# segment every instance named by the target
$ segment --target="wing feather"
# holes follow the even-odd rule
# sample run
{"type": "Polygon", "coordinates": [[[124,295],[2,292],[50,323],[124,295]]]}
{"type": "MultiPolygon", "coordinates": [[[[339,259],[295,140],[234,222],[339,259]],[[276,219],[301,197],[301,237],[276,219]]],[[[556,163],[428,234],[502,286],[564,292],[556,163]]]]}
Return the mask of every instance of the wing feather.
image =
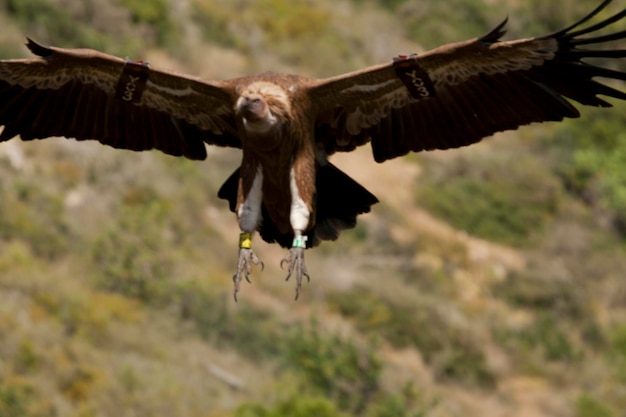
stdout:
{"type": "Polygon", "coordinates": [[[626,94],[594,79],[598,77],[626,81],[626,72],[584,62],[588,58],[601,58],[603,65],[609,61],[626,57],[626,49],[592,49],[607,43],[626,39],[626,31],[596,35],[596,31],[607,28],[626,17],[626,10],[622,10],[597,23],[581,27],[605,8],[611,1],[606,0],[589,14],[568,28],[545,36],[511,41],[500,41],[505,21],[483,37],[443,46],[413,58],[412,63],[428,76],[436,93],[424,98],[416,97],[398,77],[392,63],[380,65],[331,78],[316,81],[309,87],[311,99],[317,110],[316,139],[327,152],[347,151],[370,141],[375,159],[379,162],[415,151],[452,148],[472,144],[499,131],[514,129],[533,122],[559,121],[565,118],[579,117],[580,113],[569,100],[592,106],[611,106],[600,95],[626,101],[626,94]]]}
{"type": "Polygon", "coordinates": [[[151,68],[147,69],[147,79],[139,100],[133,103],[115,97],[119,81],[129,61],[92,50],[43,47],[30,40],[27,45],[39,58],[0,61],[0,125],[4,125],[0,142],[19,135],[25,140],[38,139],[54,136],[72,137],[81,140],[93,139],[116,148],[135,150],[158,149],[168,154],[202,160],[206,156],[204,143],[241,148],[241,141],[237,138],[232,107],[232,95],[227,84],[206,82],[195,78],[151,68]]]}

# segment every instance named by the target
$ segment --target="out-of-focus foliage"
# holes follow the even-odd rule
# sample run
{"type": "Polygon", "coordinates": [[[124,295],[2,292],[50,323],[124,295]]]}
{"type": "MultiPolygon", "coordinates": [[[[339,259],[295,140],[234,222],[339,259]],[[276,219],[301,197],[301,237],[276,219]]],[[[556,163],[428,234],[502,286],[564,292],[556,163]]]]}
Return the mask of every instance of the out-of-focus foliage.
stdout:
{"type": "Polygon", "coordinates": [[[312,387],[324,397],[330,399],[342,409],[359,415],[375,401],[375,396],[380,393],[379,381],[381,369],[381,364],[372,347],[365,351],[352,342],[343,340],[336,336],[327,336],[320,332],[317,324],[312,323],[310,328],[298,327],[290,336],[287,344],[286,359],[297,371],[301,372],[312,387]]]}
{"type": "MultiPolygon", "coordinates": [[[[617,417],[626,407],[623,388],[626,377],[626,298],[624,240],[626,226],[624,105],[612,109],[582,109],[583,118],[549,127],[531,127],[467,149],[385,163],[423,168],[407,189],[390,182],[379,188],[381,203],[338,241],[307,253],[312,280],[296,304],[291,299],[293,282],[283,283],[284,273],[269,260],[285,255],[255,239],[259,255],[266,261],[266,271],[253,270],[252,285],[245,283],[238,304],[232,300],[231,279],[237,255],[237,223],[215,192],[239,162],[240,154],[213,148],[205,162],[115,151],[93,144],[56,141],[0,144],[0,417],[115,416],[306,417],[403,417],[542,414],[578,417],[617,417]],[[423,207],[445,224],[421,215],[423,207]]],[[[0,37],[0,55],[23,54],[23,35],[62,47],[89,46],[122,56],[150,55],[154,65],[172,65],[210,77],[282,69],[323,76],[382,62],[397,54],[483,34],[509,14],[511,36],[533,36],[565,26],[597,5],[593,0],[542,1],[495,3],[490,1],[328,0],[313,1],[261,0],[117,1],[91,0],[0,0],[0,16],[7,25],[0,37]]],[[[372,158],[355,155],[366,171],[372,158]]],[[[406,169],[388,177],[403,180],[406,169]]]]}
{"type": "Polygon", "coordinates": [[[257,404],[248,404],[238,410],[237,417],[269,417],[281,415],[293,415],[306,417],[311,415],[334,416],[362,415],[373,417],[383,417],[387,415],[406,416],[418,416],[430,406],[424,402],[409,384],[397,393],[391,394],[383,389],[381,382],[382,363],[376,352],[377,343],[371,341],[363,345],[344,337],[323,331],[314,318],[310,323],[295,326],[280,339],[282,348],[279,361],[287,365],[290,370],[303,380],[301,385],[294,386],[294,393],[286,389],[287,396],[278,402],[271,408],[257,404]]]}
{"type": "Polygon", "coordinates": [[[120,0],[121,5],[131,11],[132,21],[136,23],[144,24],[151,28],[158,43],[163,45],[172,43],[178,40],[178,33],[174,21],[171,17],[172,12],[170,6],[170,2],[166,0],[120,0]]]}
{"type": "Polygon", "coordinates": [[[459,159],[444,165],[434,164],[430,178],[419,193],[418,202],[436,213],[459,229],[464,230],[471,234],[507,244],[522,245],[530,243],[536,233],[542,231],[558,209],[560,187],[548,170],[537,163],[536,159],[515,157],[504,158],[499,156],[485,158],[459,159]]]}
{"type": "MultiPolygon", "coordinates": [[[[277,55],[281,61],[288,65],[324,71],[342,67],[341,58],[352,39],[349,34],[337,32],[334,27],[333,9],[327,4],[318,4],[303,0],[263,0],[259,1],[243,0],[238,2],[205,0],[193,0],[190,6],[194,9],[193,18],[198,24],[206,40],[228,47],[235,47],[246,52],[255,60],[264,60],[266,54],[277,55]]],[[[267,68],[258,68],[258,70],[267,70],[267,68]]]]}
{"type": "Polygon", "coordinates": [[[173,232],[157,226],[166,224],[166,217],[171,214],[166,202],[154,200],[131,203],[123,209],[118,217],[120,221],[107,230],[93,244],[93,263],[97,265],[100,277],[99,284],[102,288],[146,301],[162,297],[161,292],[167,290],[166,281],[170,279],[174,270],[173,265],[176,260],[176,252],[172,253],[170,249],[174,241],[173,232]]]}
{"type": "Polygon", "coordinates": [[[615,417],[619,415],[604,403],[593,397],[588,395],[582,395],[577,401],[576,405],[577,409],[577,417],[615,417]]]}
{"type": "Polygon", "coordinates": [[[162,0],[133,1],[135,0],[103,1],[27,0],[6,0],[0,4],[7,14],[19,23],[25,35],[31,37],[40,42],[71,47],[88,47],[119,54],[135,54],[140,47],[153,44],[164,46],[175,44],[179,37],[179,31],[173,19],[169,2],[162,0]]]}
{"type": "Polygon", "coordinates": [[[277,402],[273,407],[267,407],[260,404],[246,404],[236,411],[235,417],[281,417],[285,416],[302,417],[347,417],[347,414],[341,413],[332,402],[323,397],[311,397],[296,394],[291,398],[277,402]]]}
{"type": "Polygon", "coordinates": [[[436,376],[442,380],[450,379],[470,385],[488,387],[494,384],[493,376],[486,365],[484,356],[480,348],[480,341],[473,337],[470,330],[456,325],[452,319],[442,312],[439,306],[426,304],[416,311],[412,305],[404,305],[399,302],[382,298],[364,288],[356,288],[350,297],[340,293],[332,297],[331,301],[342,315],[352,318],[360,329],[368,333],[374,333],[398,348],[415,347],[423,354],[425,360],[433,369],[436,376]]]}
{"type": "Polygon", "coordinates": [[[395,7],[398,13],[402,17],[409,37],[419,42],[426,48],[433,48],[445,43],[463,40],[469,37],[478,37],[488,32],[484,29],[489,29],[500,21],[506,14],[501,12],[500,6],[496,3],[486,8],[484,2],[469,2],[462,0],[454,0],[447,2],[418,2],[406,1],[395,7]]]}
{"type": "Polygon", "coordinates": [[[609,359],[613,365],[613,369],[617,375],[622,381],[626,382],[626,325],[622,324],[614,329],[610,338],[611,348],[609,352],[609,359]]]}
{"type": "Polygon", "coordinates": [[[52,0],[6,0],[6,11],[23,25],[28,36],[43,37],[42,41],[53,39],[57,42],[67,45],[86,45],[96,48],[105,48],[109,45],[106,34],[102,33],[87,24],[76,24],[76,18],[88,17],[89,12],[88,8],[72,8],[60,7],[60,4],[52,0]]]}
{"type": "Polygon", "coordinates": [[[588,112],[583,119],[575,120],[558,128],[551,136],[546,138],[543,143],[551,147],[558,157],[555,169],[569,190],[589,204],[610,210],[614,216],[616,229],[626,237],[626,168],[626,119],[623,115],[626,108],[622,103],[616,103],[615,111],[610,112],[598,110],[588,112]]]}

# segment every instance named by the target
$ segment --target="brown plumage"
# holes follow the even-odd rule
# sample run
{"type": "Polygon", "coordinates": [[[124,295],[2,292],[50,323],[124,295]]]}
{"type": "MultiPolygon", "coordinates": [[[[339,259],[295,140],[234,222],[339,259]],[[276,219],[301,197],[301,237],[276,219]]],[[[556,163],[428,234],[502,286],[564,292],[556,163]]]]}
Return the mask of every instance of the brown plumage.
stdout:
{"type": "Polygon", "coordinates": [[[591,13],[572,26],[546,36],[502,42],[504,22],[480,38],[446,45],[423,54],[396,57],[392,62],[325,79],[312,79],[293,75],[269,73],[220,81],[208,81],[155,69],[140,61],[129,61],[88,49],[65,49],[41,46],[29,39],[27,46],[38,58],[0,61],[0,142],[18,135],[24,140],[63,136],[81,140],[94,139],[112,147],[137,151],[157,149],[171,155],[197,159],[206,158],[205,144],[242,148],[242,164],[218,192],[236,214],[242,231],[239,261],[234,278],[236,296],[241,278],[248,278],[252,265],[261,263],[251,248],[251,237],[257,230],[263,239],[291,249],[284,261],[297,278],[297,297],[303,276],[308,277],[304,262],[304,249],[338,237],[341,230],[355,226],[357,217],[378,201],[373,195],[329,163],[326,157],[336,152],[347,152],[370,142],[377,163],[414,151],[454,148],[472,144],[499,131],[514,129],[533,122],[557,121],[580,115],[572,101],[591,106],[610,107],[598,94],[624,100],[626,94],[595,80],[596,77],[625,80],[626,73],[585,62],[585,58],[601,58],[605,61],[626,57],[625,49],[587,49],[591,47],[626,38],[626,31],[600,36],[594,33],[626,17],[626,9],[593,25],[583,26],[611,2],[605,0],[591,13]]]}

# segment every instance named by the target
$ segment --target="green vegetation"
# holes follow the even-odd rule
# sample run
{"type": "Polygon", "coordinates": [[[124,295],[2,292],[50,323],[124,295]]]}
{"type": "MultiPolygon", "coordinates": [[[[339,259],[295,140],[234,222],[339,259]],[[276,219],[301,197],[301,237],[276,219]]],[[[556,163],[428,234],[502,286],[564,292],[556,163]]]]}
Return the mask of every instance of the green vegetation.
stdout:
{"type": "Polygon", "coordinates": [[[56,258],[69,250],[69,242],[71,242],[71,235],[63,217],[63,210],[62,201],[52,193],[41,189],[36,183],[25,183],[18,180],[11,184],[7,183],[0,185],[0,209],[4,214],[0,220],[0,227],[8,237],[18,233],[30,242],[32,251],[37,255],[49,259],[56,258]]]}
{"type": "Polygon", "coordinates": [[[474,37],[483,35],[505,17],[507,12],[500,5],[494,4],[487,7],[484,1],[470,2],[462,0],[454,0],[444,3],[435,1],[420,3],[406,1],[400,6],[395,6],[401,15],[409,37],[417,40],[428,48],[434,48],[445,42],[453,42],[463,40],[469,36],[474,37]]]}
{"type": "Polygon", "coordinates": [[[136,23],[148,25],[154,32],[157,43],[163,45],[175,41],[178,37],[178,33],[174,23],[170,17],[171,13],[169,2],[166,0],[120,0],[121,5],[128,9],[131,13],[132,21],[136,23]]]}
{"type": "Polygon", "coordinates": [[[367,333],[374,333],[398,348],[415,347],[421,352],[427,362],[431,366],[437,377],[443,380],[452,380],[473,386],[490,387],[494,384],[493,376],[486,365],[479,341],[472,336],[471,330],[454,324],[441,310],[439,306],[424,304],[417,310],[411,305],[406,305],[396,300],[388,300],[364,288],[354,288],[350,297],[343,294],[337,294],[330,299],[341,314],[353,319],[358,328],[367,333]]]}
{"type": "Polygon", "coordinates": [[[172,238],[168,239],[168,231],[158,226],[165,223],[167,216],[172,214],[167,208],[167,204],[161,201],[146,201],[141,204],[132,203],[123,207],[118,218],[119,223],[112,225],[110,229],[105,231],[95,241],[93,247],[93,264],[98,265],[99,279],[99,286],[107,290],[116,292],[145,301],[163,298],[163,292],[167,291],[167,281],[172,277],[176,254],[171,252],[172,238]]]}
{"type": "Polygon", "coordinates": [[[26,28],[31,29],[27,32],[30,36],[43,37],[42,41],[53,39],[65,45],[84,46],[89,46],[102,49],[108,47],[107,35],[102,33],[86,24],[75,24],[75,19],[82,16],[72,14],[72,9],[60,7],[58,3],[53,0],[6,0],[6,11],[22,24],[26,28]],[[29,33],[32,29],[35,33],[29,33]]]}
{"type": "Polygon", "coordinates": [[[299,327],[295,329],[287,344],[286,359],[309,383],[312,389],[319,392],[323,397],[331,400],[341,409],[360,415],[374,400],[376,395],[380,393],[379,381],[381,369],[380,359],[376,357],[373,345],[366,350],[358,348],[356,344],[336,336],[327,336],[321,333],[315,322],[308,328],[299,327]]]}
{"type": "Polygon", "coordinates": [[[611,410],[612,409],[602,402],[590,396],[586,395],[582,395],[577,401],[576,405],[577,409],[577,417],[613,417],[618,415],[611,410]]]}
{"type": "Polygon", "coordinates": [[[376,352],[379,343],[371,341],[364,344],[359,344],[346,338],[324,332],[314,318],[310,323],[295,326],[282,337],[281,351],[277,358],[289,368],[303,382],[295,387],[295,394],[287,390],[287,397],[280,400],[271,408],[258,404],[246,404],[238,410],[237,417],[269,417],[277,415],[311,416],[315,415],[332,416],[364,415],[373,417],[396,416],[420,416],[428,407],[411,386],[407,385],[397,393],[390,394],[381,385],[382,363],[376,352]]]}
{"type": "Polygon", "coordinates": [[[609,359],[617,376],[621,381],[626,382],[626,325],[622,324],[613,330],[610,338],[611,348],[609,352],[609,359]]]}
{"type": "Polygon", "coordinates": [[[470,159],[460,158],[442,167],[437,165],[431,169],[444,172],[433,173],[418,195],[418,202],[439,215],[459,229],[464,230],[471,234],[506,244],[523,245],[531,243],[537,232],[545,228],[558,210],[560,186],[551,174],[532,157],[520,158],[512,155],[507,158],[493,156],[470,159]]]}
{"type": "MultiPolygon", "coordinates": [[[[362,183],[376,189],[382,203],[337,241],[307,253],[312,278],[297,303],[292,302],[293,284],[276,265],[283,253],[255,239],[256,251],[266,263],[265,271],[253,268],[252,285],[245,283],[238,304],[232,300],[231,279],[236,259],[237,224],[215,192],[240,161],[240,153],[217,149],[202,163],[150,153],[121,152],[94,144],[52,140],[0,145],[0,417],[182,416],[235,417],[411,417],[519,415],[525,412],[576,417],[617,417],[626,407],[623,388],[626,378],[626,279],[626,176],[626,107],[616,102],[616,109],[583,109],[583,118],[553,125],[529,127],[460,151],[424,154],[385,164],[399,184],[362,183]]],[[[14,57],[24,35],[54,45],[95,47],[117,55],[148,56],[156,67],[170,65],[216,79],[261,70],[287,70],[322,76],[355,69],[407,51],[393,49],[395,40],[419,49],[484,33],[509,13],[512,36],[528,36],[562,27],[598,3],[591,0],[513,2],[506,7],[483,1],[340,0],[336,1],[241,0],[141,1],[0,0],[0,17],[9,23],[0,38],[0,55],[14,57]]],[[[356,167],[372,165],[370,154],[354,154],[356,167]]]]}
{"type": "MultiPolygon", "coordinates": [[[[224,1],[192,0],[193,20],[198,23],[205,38],[209,41],[228,47],[235,47],[251,55],[254,61],[264,59],[267,54],[276,55],[283,63],[294,66],[340,71],[344,64],[341,56],[352,41],[349,34],[338,33],[334,28],[332,10],[329,4],[312,2],[304,0],[271,0],[231,2],[224,1]],[[325,56],[324,60],[317,59],[321,55],[325,56]]],[[[258,68],[258,70],[267,70],[267,68],[258,68]]]]}
{"type": "Polygon", "coordinates": [[[271,408],[258,404],[246,404],[236,411],[235,417],[280,417],[284,416],[305,417],[343,417],[347,415],[340,412],[332,402],[325,398],[321,397],[306,397],[293,395],[295,396],[286,400],[279,401],[271,408]]]}
{"type": "Polygon", "coordinates": [[[616,107],[614,115],[598,110],[590,111],[585,118],[573,121],[569,124],[559,126],[554,135],[544,141],[559,156],[555,168],[568,190],[591,206],[609,209],[613,215],[616,229],[626,238],[626,171],[624,167],[626,163],[626,119],[622,115],[626,107],[621,103],[615,103],[616,107]]]}
{"type": "Polygon", "coordinates": [[[87,47],[122,54],[135,54],[140,47],[152,44],[164,46],[172,45],[178,37],[178,29],[172,18],[169,3],[163,0],[136,1],[132,0],[123,0],[112,2],[101,1],[67,2],[60,0],[6,0],[2,5],[6,13],[20,24],[24,33],[40,42],[73,47],[87,47]],[[143,39],[135,39],[139,35],[143,39]]]}

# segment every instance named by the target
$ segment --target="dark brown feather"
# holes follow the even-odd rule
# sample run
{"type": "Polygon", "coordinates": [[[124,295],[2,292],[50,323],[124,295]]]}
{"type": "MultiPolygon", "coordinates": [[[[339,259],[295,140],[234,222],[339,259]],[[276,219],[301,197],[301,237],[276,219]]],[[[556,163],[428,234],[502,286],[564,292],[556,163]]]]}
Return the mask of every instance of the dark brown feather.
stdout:
{"type": "MultiPolygon", "coordinates": [[[[317,167],[315,180],[317,192],[315,206],[315,226],[307,231],[307,247],[315,247],[325,240],[337,240],[341,231],[355,227],[357,215],[369,212],[372,206],[378,202],[377,198],[354,180],[333,165],[329,163],[317,167]]],[[[281,232],[273,220],[269,208],[264,204],[262,208],[262,222],[259,228],[260,235],[267,243],[277,243],[283,247],[290,248],[294,237],[292,232],[281,232]]],[[[237,200],[237,192],[240,172],[238,168],[224,183],[217,194],[219,198],[227,200],[231,211],[235,213],[237,200]]]]}
{"type": "Polygon", "coordinates": [[[241,147],[231,112],[231,94],[228,89],[168,72],[144,68],[153,84],[145,88],[142,103],[132,104],[115,97],[115,85],[125,61],[96,51],[63,49],[41,46],[29,39],[27,45],[31,51],[44,59],[0,61],[0,125],[4,125],[0,142],[19,135],[26,140],[58,136],[72,137],[81,140],[94,139],[112,147],[139,151],[157,149],[169,154],[194,159],[206,158],[204,142],[224,146],[241,147]],[[188,120],[198,121],[198,125],[186,121],[188,120]],[[110,90],[104,87],[111,84],[110,90]],[[181,140],[182,132],[186,137],[181,140]]]}
{"type": "Polygon", "coordinates": [[[27,47],[39,57],[27,60],[0,60],[0,125],[4,125],[0,142],[19,135],[26,140],[58,136],[97,140],[111,147],[138,151],[156,149],[171,155],[204,160],[206,143],[243,149],[242,187],[238,171],[226,181],[219,194],[235,212],[261,168],[263,175],[261,202],[264,221],[258,228],[263,239],[290,247],[294,226],[290,224],[292,210],[307,227],[308,246],[335,239],[342,229],[354,227],[357,215],[368,211],[377,198],[326,161],[326,156],[336,152],[348,152],[369,142],[376,161],[381,162],[411,152],[467,146],[500,131],[515,129],[533,122],[557,121],[580,115],[572,101],[586,106],[611,106],[602,96],[626,101],[626,94],[597,79],[626,80],[626,73],[613,68],[609,61],[626,57],[626,49],[610,47],[606,43],[626,39],[626,30],[598,34],[626,17],[626,9],[594,24],[587,23],[605,9],[611,0],[605,0],[584,18],[569,27],[545,36],[513,41],[502,41],[506,20],[482,37],[446,45],[423,54],[397,57],[391,62],[320,80],[285,74],[267,73],[221,81],[207,81],[156,69],[142,62],[129,61],[91,50],[46,47],[29,40],[27,47]],[[248,101],[253,93],[263,98],[262,105],[252,112],[248,101]],[[301,199],[293,205],[291,192],[301,199]]]}
{"type": "Polygon", "coordinates": [[[597,50],[591,47],[626,38],[626,30],[605,35],[589,36],[626,18],[626,10],[621,10],[596,24],[581,26],[606,8],[610,1],[606,0],[582,19],[567,28],[545,36],[517,41],[501,42],[505,21],[481,38],[444,46],[418,56],[415,62],[431,79],[435,86],[435,96],[416,100],[402,84],[390,93],[391,80],[395,77],[392,63],[316,82],[311,93],[320,102],[334,107],[335,114],[340,114],[342,118],[328,119],[329,110],[321,107],[317,126],[321,131],[330,125],[336,135],[316,135],[327,152],[346,151],[363,143],[359,130],[369,133],[375,160],[381,162],[414,151],[454,148],[471,144],[500,131],[514,129],[533,122],[557,121],[581,115],[568,99],[590,106],[611,106],[600,95],[626,100],[626,94],[594,79],[599,77],[626,81],[626,72],[584,62],[588,58],[614,59],[626,57],[626,49],[597,50]],[[390,107],[386,113],[371,107],[372,102],[390,107]],[[408,120],[414,126],[407,130],[408,120]],[[359,124],[348,120],[357,118],[359,124]]]}

